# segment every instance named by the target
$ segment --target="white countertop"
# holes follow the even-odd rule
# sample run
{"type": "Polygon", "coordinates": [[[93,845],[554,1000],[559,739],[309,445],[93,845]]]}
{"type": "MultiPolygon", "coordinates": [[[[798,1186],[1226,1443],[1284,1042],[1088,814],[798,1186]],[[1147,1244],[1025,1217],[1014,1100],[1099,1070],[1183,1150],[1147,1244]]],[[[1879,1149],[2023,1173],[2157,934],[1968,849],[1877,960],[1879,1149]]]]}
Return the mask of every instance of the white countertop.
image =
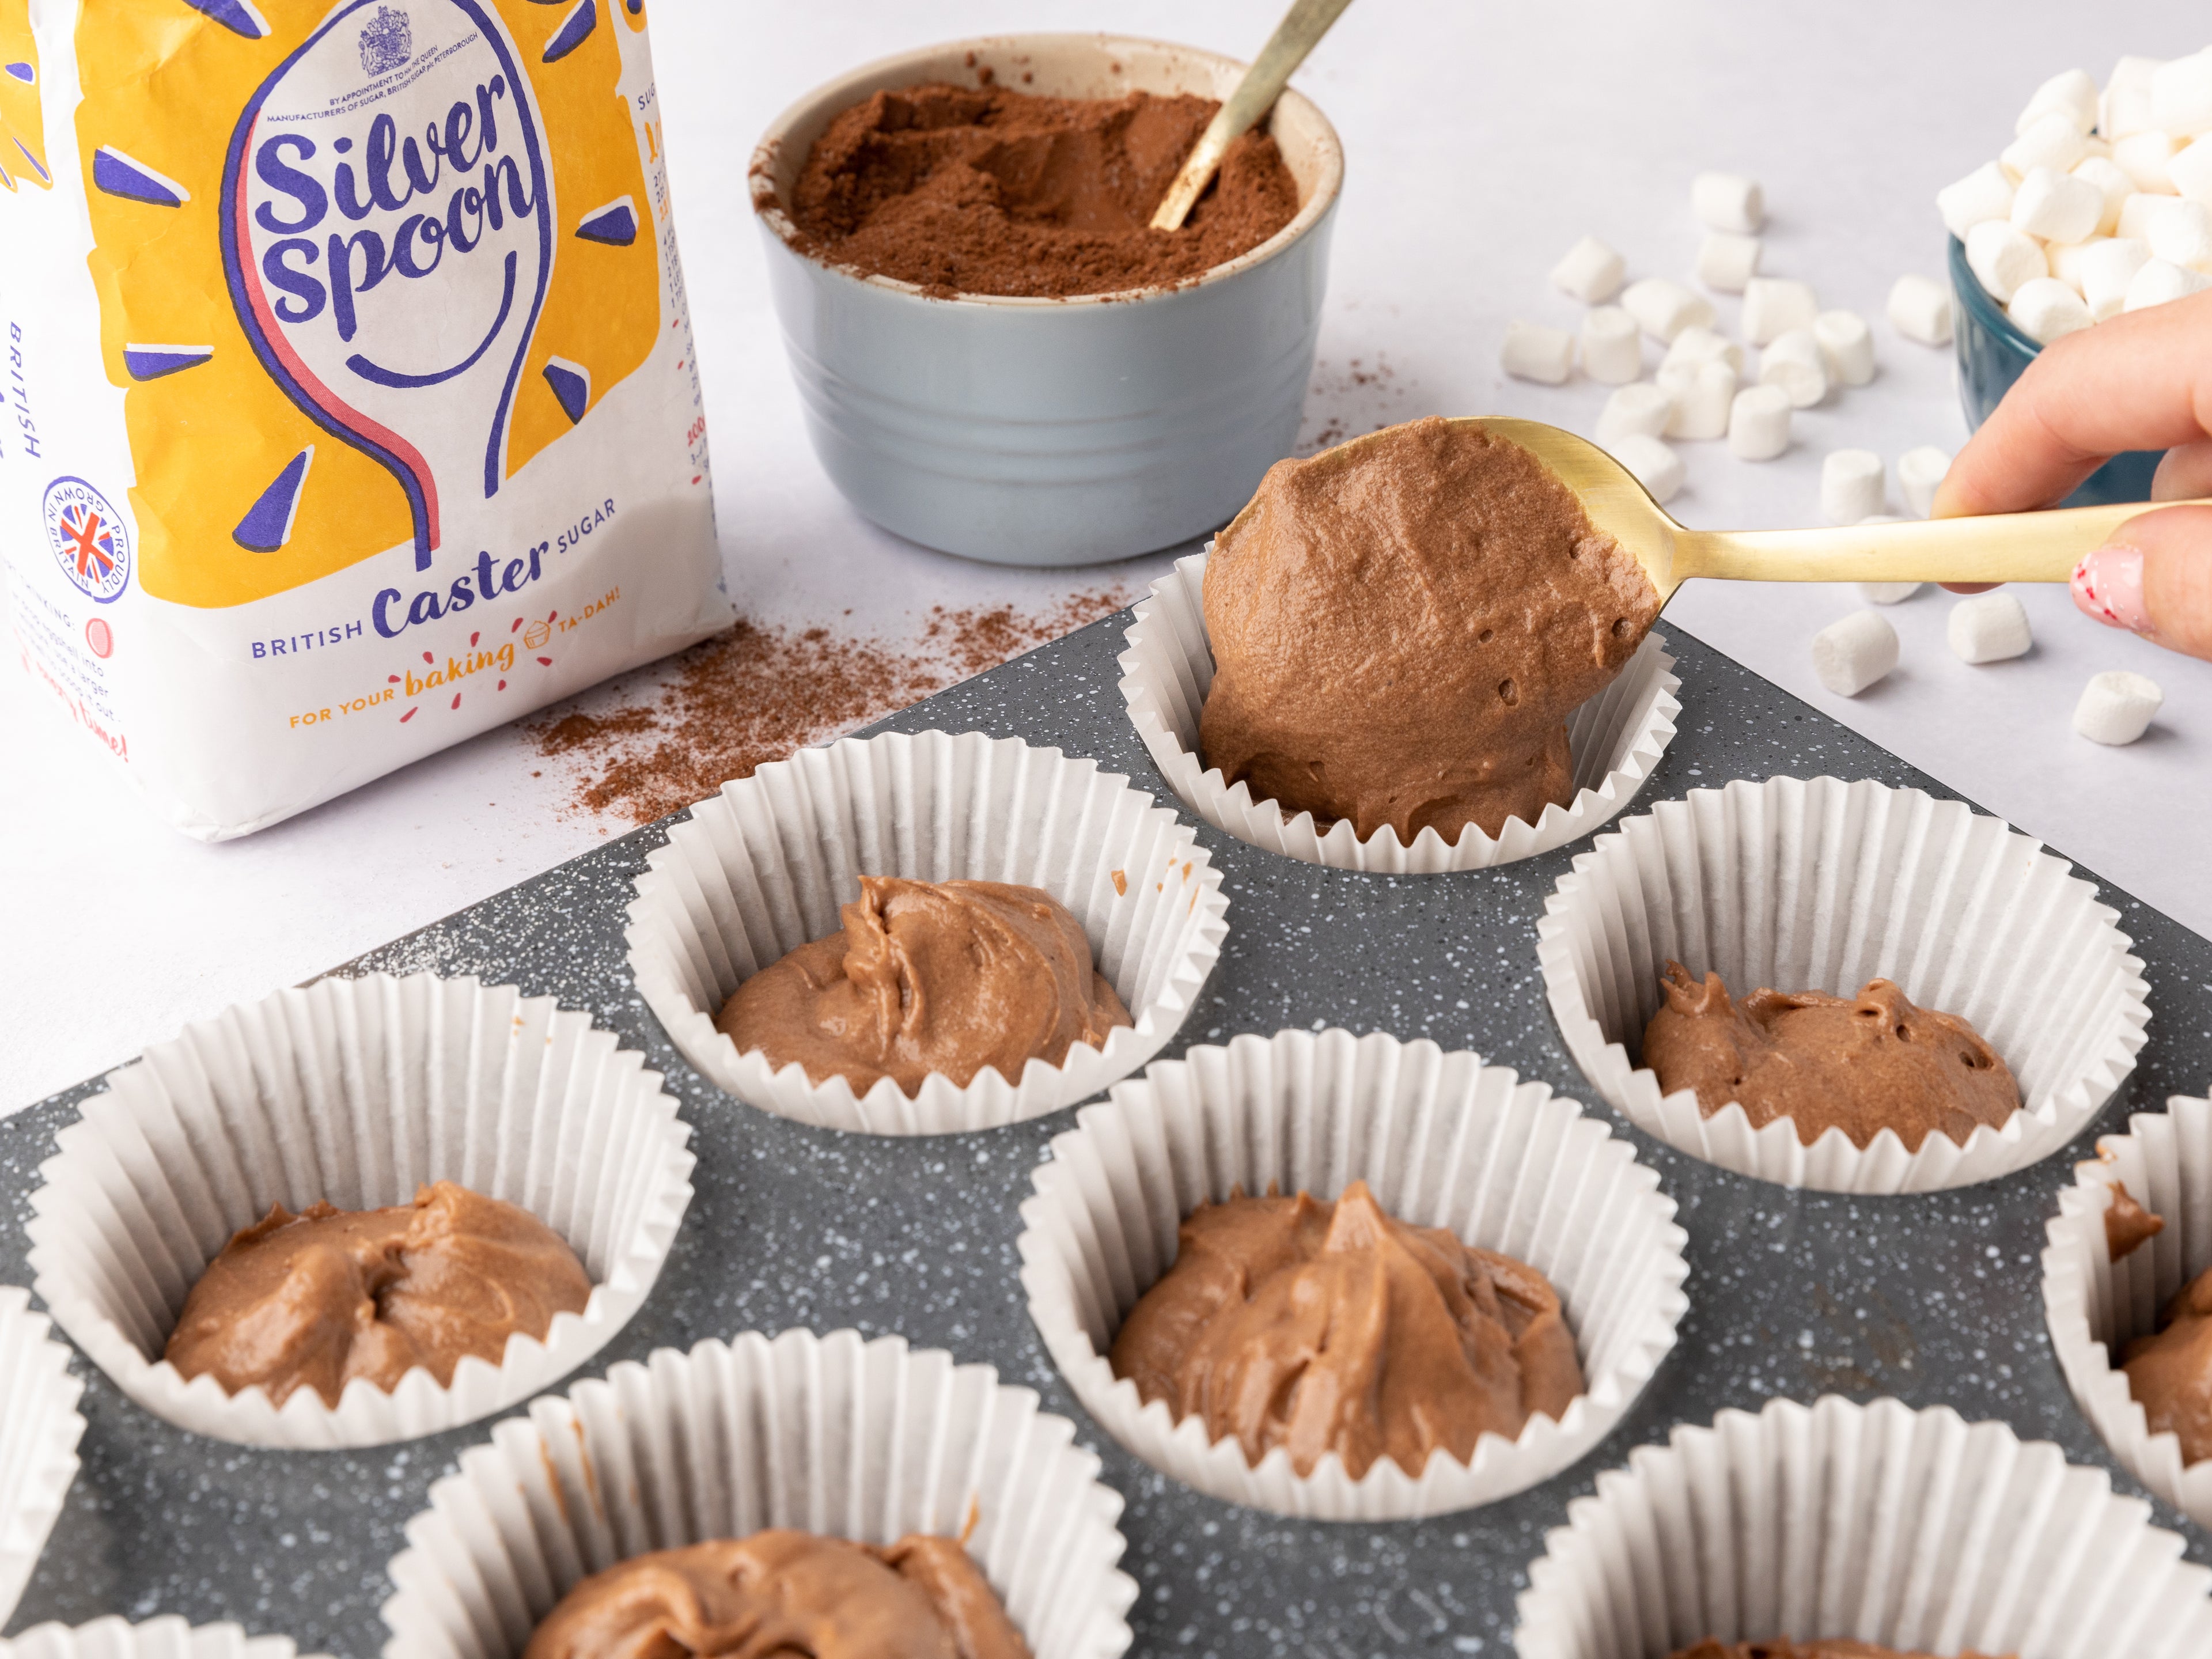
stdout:
{"type": "MultiPolygon", "coordinates": [[[[1594,231],[1628,254],[1632,273],[1688,276],[1699,233],[1687,209],[1690,176],[1705,167],[1749,171],[1764,180],[1771,217],[1765,266],[1876,321],[1877,381],[1798,417],[1796,447],[1774,464],[1741,465],[1715,443],[1685,446],[1692,482],[1673,508],[1686,522],[1717,526],[1815,523],[1819,461],[1829,448],[1905,449],[1964,441],[1948,356],[1899,340],[1879,318],[1890,281],[1906,269],[1942,274],[1933,191],[1995,153],[2036,82],[2075,64],[2102,77],[2123,52],[2167,57],[2205,44],[2202,10],[2172,3],[2106,22],[2081,6],[1934,6],[1915,0],[1813,9],[1728,0],[1693,9],[1642,6],[1412,6],[1374,0],[1349,12],[1299,78],[1343,134],[1349,168],[1306,438],[1431,413],[1519,413],[1589,430],[1607,390],[1583,380],[1556,390],[1504,380],[1495,365],[1500,331],[1511,316],[1572,325],[1581,308],[1548,289],[1545,272],[1578,234],[1594,231]]],[[[244,842],[204,847],[157,823],[98,753],[9,669],[0,689],[0,1115],[125,1059],[190,1020],[298,981],[586,849],[628,824],[575,813],[572,782],[512,731],[497,731],[244,842]]],[[[753,141],[777,110],[861,58],[969,33],[1111,26],[1249,55],[1273,25],[1279,0],[1127,0],[1109,9],[1051,0],[768,5],[730,0],[658,0],[651,14],[684,253],[704,376],[729,589],[756,618],[912,638],[928,608],[1007,600],[1029,608],[1109,580],[1149,581],[1166,559],[1061,573],[998,570],[922,551],[872,529],[842,504],[806,447],[741,183],[753,141]]],[[[1942,643],[1948,597],[1931,591],[1889,612],[1905,639],[1901,669],[1860,700],[1836,699],[1811,679],[1807,641],[1857,601],[1847,590],[1698,585],[1683,590],[1668,617],[2113,881],[2212,935],[2212,863],[2201,852],[2212,793],[2212,665],[2175,659],[2079,619],[2060,589],[2024,590],[2039,640],[2026,659],[1971,669],[1942,643]],[[2071,706],[2090,672],[2124,665],[2152,674],[2168,696],[2159,725],[2133,749],[2103,750],[2070,734],[2071,706]]]]}

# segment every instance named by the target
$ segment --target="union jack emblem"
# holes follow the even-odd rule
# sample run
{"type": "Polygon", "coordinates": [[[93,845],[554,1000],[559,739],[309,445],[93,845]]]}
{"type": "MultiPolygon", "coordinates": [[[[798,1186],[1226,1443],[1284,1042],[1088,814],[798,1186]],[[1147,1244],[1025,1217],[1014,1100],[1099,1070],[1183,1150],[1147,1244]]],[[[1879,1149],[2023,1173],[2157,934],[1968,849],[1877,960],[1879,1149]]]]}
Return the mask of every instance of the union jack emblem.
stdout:
{"type": "Polygon", "coordinates": [[[53,553],[63,573],[77,589],[103,605],[118,598],[130,580],[131,533],[122,516],[99,490],[79,477],[57,478],[47,489],[43,514],[53,553]]]}
{"type": "Polygon", "coordinates": [[[65,507],[60,515],[60,526],[69,544],[63,551],[71,559],[79,583],[94,587],[103,586],[119,562],[113,529],[98,510],[80,503],[65,507]]]}

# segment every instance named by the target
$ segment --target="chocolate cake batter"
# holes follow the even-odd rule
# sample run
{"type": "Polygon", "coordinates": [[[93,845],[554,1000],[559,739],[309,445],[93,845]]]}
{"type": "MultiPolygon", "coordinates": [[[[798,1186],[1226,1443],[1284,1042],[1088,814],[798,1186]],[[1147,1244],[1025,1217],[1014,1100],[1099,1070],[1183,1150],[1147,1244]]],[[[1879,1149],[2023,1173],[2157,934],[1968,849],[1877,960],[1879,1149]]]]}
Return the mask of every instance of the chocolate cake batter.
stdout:
{"type": "Polygon", "coordinates": [[[933,884],[887,877],[862,877],[860,899],[842,907],[842,932],[801,946],[741,984],[715,1021],[743,1052],[762,1051],[776,1067],[799,1063],[817,1085],[842,1074],[859,1094],[887,1075],[908,1096],[918,1094],[927,1074],[941,1072],[962,1087],[988,1066],[1015,1084],[1031,1057],[1059,1066],[1074,1042],[1103,1046],[1110,1030],[1132,1023],[1112,985],[1096,971],[1083,927],[1057,900],[1036,887],[963,880],[933,884]]]}
{"type": "Polygon", "coordinates": [[[749,1659],[1030,1659],[1030,1650],[981,1572],[957,1540],[913,1534],[884,1549],[794,1530],[777,1529],[637,1556],[579,1583],[538,1626],[522,1659],[686,1659],[690,1656],[749,1659]]]}
{"type": "Polygon", "coordinates": [[[1254,500],[1218,538],[1205,577],[1204,611],[1217,669],[1200,720],[1204,762],[1291,814],[1310,810],[1321,829],[1349,818],[1362,840],[1387,824],[1407,844],[1425,827],[1453,843],[1470,823],[1495,836],[1510,817],[1535,823],[1546,805],[1574,799],[1566,716],[1610,683],[1634,653],[1658,612],[1658,595],[1633,559],[1591,525],[1576,497],[1528,452],[1472,425],[1426,418],[1270,469],[1254,500]]]}
{"type": "Polygon", "coordinates": [[[1966,1021],[1948,1013],[1917,1007],[1888,980],[1869,980],[1854,1001],[1817,991],[1784,993],[1762,988],[1737,1001],[1714,972],[1699,985],[1679,963],[1668,962],[1662,977],[1663,1003],[1644,1033],[1642,1063],[1656,1073],[1662,1091],[1695,1088],[1701,1110],[1709,1116],[1739,1101],[1755,1129],[1783,1118],[1793,1121],[1800,1142],[1810,1146],[1830,1127],[1839,1127],[1857,1147],[1867,1148],[1884,1127],[1894,1130],[1908,1152],[1917,1152],[1932,1132],[1963,1144],[1978,1126],[1999,1127],[2021,1106],[2018,1088],[2006,1064],[1966,1021]]]}
{"type": "Polygon", "coordinates": [[[2109,1259],[2114,1262],[2124,1259],[2164,1229],[2164,1218],[2145,1210],[2120,1182],[2112,1184],[2112,1203],[2106,1213],[2105,1223],[2109,1259]]]}
{"type": "MultiPolygon", "coordinates": [[[[1935,1656],[1840,1638],[1826,1638],[1799,1643],[1784,1638],[1766,1641],[1727,1644],[1708,1639],[1677,1651],[1670,1659],[1935,1659],[1935,1656]]],[[[1961,1652],[1957,1659],[1986,1659],[1985,1656],[1969,1650],[1961,1652]]]]}
{"type": "Polygon", "coordinates": [[[356,1376],[387,1393],[414,1367],[426,1367],[441,1385],[449,1385],[459,1358],[471,1354],[498,1364],[514,1333],[543,1339],[556,1313],[584,1310],[592,1283],[569,1246],[535,1217],[511,1205],[441,1181],[419,1190],[412,1205],[349,1212],[319,1202],[296,1216],[277,1205],[263,1220],[236,1233],[189,1293],[164,1355],[186,1379],[211,1373],[228,1393],[260,1384],[279,1406],[299,1387],[311,1387],[332,1407],[356,1376]]]}
{"type": "Polygon", "coordinates": [[[1119,100],[1088,100],[1033,96],[1002,88],[928,84],[878,94],[838,114],[816,142],[785,205],[803,251],[828,262],[917,284],[937,297],[969,294],[1063,298],[1166,286],[1193,279],[1268,240],[1297,216],[1297,189],[1272,137],[1256,130],[1237,138],[1182,229],[1155,232],[1148,222],[1218,104],[1201,97],[1132,93],[1119,100]]]}
{"type": "Polygon", "coordinates": [[[2158,1333],[2130,1340],[2124,1349],[2123,1364],[2134,1399],[2144,1407],[2151,1432],[2174,1431],[2179,1437],[2185,1464],[2212,1457],[2212,1270],[2207,1270],[2182,1288],[2161,1312],[2158,1333]]]}
{"type": "Polygon", "coordinates": [[[1109,1354],[1115,1376],[1133,1381],[1145,1401],[1165,1401],[1176,1419],[1200,1414],[1212,1439],[1233,1435],[1253,1465],[1281,1445],[1301,1475],[1334,1450],[1355,1480],[1385,1455],[1417,1477],[1436,1449],[1467,1461],[1484,1431],[1515,1438],[1534,1412],[1559,1419],[1584,1386],[1574,1343],[1554,1291],[1540,1273],[1510,1257],[1466,1245],[1448,1230],[1408,1225],[1384,1214],[1364,1182],[1355,1182],[1334,1204],[1309,1195],[1243,1197],[1202,1206],[1181,1224],[1176,1261],[1132,1309],[1109,1354]]]}

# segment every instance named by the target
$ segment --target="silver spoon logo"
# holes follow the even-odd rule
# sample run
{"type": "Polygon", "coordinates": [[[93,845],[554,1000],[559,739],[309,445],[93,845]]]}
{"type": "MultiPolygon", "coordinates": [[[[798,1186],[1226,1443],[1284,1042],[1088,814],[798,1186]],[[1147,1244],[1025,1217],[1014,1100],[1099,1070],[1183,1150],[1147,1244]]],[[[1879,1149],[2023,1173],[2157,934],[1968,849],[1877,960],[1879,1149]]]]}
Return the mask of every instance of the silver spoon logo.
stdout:
{"type": "MultiPolygon", "coordinates": [[[[417,569],[428,568],[448,518],[470,501],[493,498],[502,483],[514,396],[552,272],[554,206],[541,123],[512,41],[493,9],[480,0],[354,0],[342,4],[258,89],[234,130],[224,175],[222,233],[228,285],[241,323],[267,371],[320,427],[388,467],[408,495],[417,569]]],[[[264,500],[236,533],[246,546],[280,546],[308,467],[295,461],[264,500]]]]}

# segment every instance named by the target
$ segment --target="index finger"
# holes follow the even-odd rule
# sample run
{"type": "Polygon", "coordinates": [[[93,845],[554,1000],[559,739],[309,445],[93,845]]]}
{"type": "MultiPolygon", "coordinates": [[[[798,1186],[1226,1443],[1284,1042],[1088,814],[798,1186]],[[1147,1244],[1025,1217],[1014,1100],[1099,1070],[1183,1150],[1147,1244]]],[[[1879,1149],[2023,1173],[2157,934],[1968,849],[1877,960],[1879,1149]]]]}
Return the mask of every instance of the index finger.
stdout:
{"type": "Polygon", "coordinates": [[[2063,337],[2045,349],[1957,457],[1937,493],[1935,517],[2025,511],[2057,503],[2112,454],[2130,450],[2165,449],[2203,440],[2212,430],[2212,290],[2166,304],[2126,313],[2063,337]]]}

